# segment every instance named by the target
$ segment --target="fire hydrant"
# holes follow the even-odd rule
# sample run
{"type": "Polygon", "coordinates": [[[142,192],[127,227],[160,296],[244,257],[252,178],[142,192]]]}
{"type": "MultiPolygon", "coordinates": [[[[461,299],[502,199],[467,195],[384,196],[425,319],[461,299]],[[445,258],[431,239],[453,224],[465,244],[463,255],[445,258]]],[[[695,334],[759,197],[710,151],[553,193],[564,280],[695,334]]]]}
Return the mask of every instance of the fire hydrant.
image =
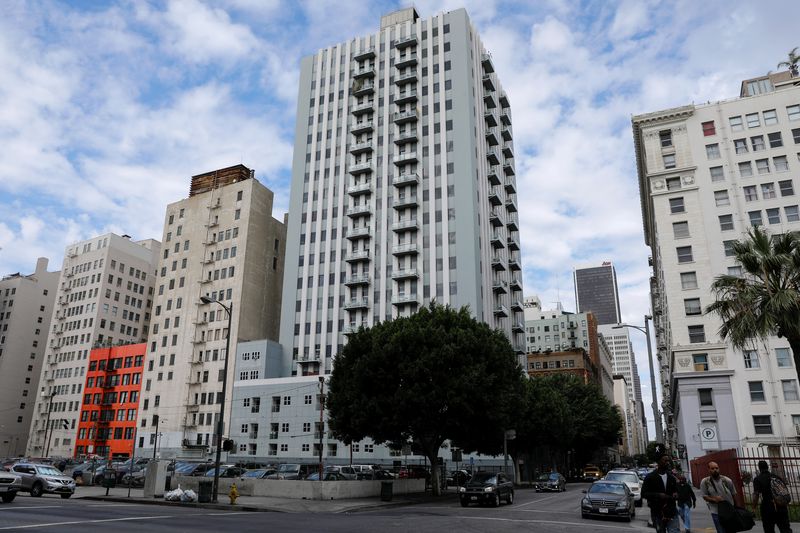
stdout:
{"type": "Polygon", "coordinates": [[[231,505],[235,505],[239,494],[235,484],[234,482],[231,486],[229,493],[230,503],[231,505]]]}

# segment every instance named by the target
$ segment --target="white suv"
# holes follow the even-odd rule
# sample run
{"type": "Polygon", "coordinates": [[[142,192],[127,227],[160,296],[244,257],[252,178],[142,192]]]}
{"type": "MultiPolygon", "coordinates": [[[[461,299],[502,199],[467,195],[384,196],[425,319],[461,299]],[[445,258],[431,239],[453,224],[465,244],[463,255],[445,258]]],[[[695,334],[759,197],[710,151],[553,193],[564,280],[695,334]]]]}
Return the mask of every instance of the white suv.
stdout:
{"type": "Polygon", "coordinates": [[[628,470],[612,470],[605,475],[604,479],[624,482],[628,487],[634,496],[636,506],[642,506],[642,501],[641,486],[642,482],[639,478],[636,472],[628,470]]]}

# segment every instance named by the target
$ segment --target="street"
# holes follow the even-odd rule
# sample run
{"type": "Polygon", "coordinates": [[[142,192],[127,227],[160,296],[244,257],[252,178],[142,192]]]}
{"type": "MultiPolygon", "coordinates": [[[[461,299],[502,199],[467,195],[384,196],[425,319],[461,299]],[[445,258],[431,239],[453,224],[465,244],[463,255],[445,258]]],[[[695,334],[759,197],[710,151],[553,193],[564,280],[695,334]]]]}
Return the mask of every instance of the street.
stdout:
{"type": "Polygon", "coordinates": [[[514,504],[498,508],[482,507],[462,508],[452,496],[440,502],[377,509],[355,513],[312,513],[244,512],[165,506],[136,503],[117,503],[75,499],[65,500],[50,496],[34,498],[21,493],[12,504],[0,505],[0,531],[34,530],[39,531],[140,531],[144,528],[153,531],[186,532],[209,531],[261,532],[267,529],[289,532],[320,530],[335,532],[370,531],[412,531],[416,533],[430,531],[482,532],[487,531],[517,531],[522,527],[529,531],[556,532],[653,531],[646,527],[647,507],[638,508],[634,522],[580,519],[579,504],[585,484],[572,484],[565,493],[537,493],[527,489],[517,490],[514,504]]]}

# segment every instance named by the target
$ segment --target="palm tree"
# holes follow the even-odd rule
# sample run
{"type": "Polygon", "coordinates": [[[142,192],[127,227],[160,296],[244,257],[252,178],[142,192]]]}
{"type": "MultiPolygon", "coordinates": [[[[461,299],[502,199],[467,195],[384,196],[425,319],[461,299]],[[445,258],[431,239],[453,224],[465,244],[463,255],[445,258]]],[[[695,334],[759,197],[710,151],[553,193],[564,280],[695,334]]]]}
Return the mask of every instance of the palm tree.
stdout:
{"type": "Polygon", "coordinates": [[[752,347],[756,339],[764,339],[771,335],[786,338],[792,350],[796,371],[800,379],[800,233],[794,232],[772,236],[766,229],[754,225],[749,231],[747,237],[733,243],[734,256],[742,268],[742,276],[724,275],[716,277],[711,287],[717,300],[706,308],[706,313],[716,313],[723,323],[719,331],[720,336],[729,341],[737,350],[752,347]]]}
{"type": "Polygon", "coordinates": [[[800,63],[800,55],[797,54],[798,47],[796,47],[788,53],[788,60],[780,62],[777,66],[777,68],[787,67],[793,77],[798,75],[798,63],[800,63]]]}

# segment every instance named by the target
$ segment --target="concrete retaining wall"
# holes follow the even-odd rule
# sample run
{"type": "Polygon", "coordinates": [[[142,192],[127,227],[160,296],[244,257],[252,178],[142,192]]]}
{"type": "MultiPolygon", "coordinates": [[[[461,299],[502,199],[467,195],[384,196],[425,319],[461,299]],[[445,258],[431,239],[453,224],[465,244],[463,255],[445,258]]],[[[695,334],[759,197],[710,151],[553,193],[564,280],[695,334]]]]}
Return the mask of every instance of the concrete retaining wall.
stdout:
{"type": "MultiPolygon", "coordinates": [[[[326,481],[305,481],[228,478],[219,478],[219,495],[227,495],[232,483],[236,483],[238,493],[242,496],[259,496],[317,500],[367,498],[380,496],[381,486],[382,481],[374,480],[326,481]]],[[[393,487],[393,494],[398,495],[425,492],[425,479],[396,479],[392,481],[393,487]]],[[[200,481],[213,481],[212,477],[194,477],[178,476],[172,479],[171,485],[173,489],[179,485],[183,490],[191,489],[198,492],[200,481]]]]}

